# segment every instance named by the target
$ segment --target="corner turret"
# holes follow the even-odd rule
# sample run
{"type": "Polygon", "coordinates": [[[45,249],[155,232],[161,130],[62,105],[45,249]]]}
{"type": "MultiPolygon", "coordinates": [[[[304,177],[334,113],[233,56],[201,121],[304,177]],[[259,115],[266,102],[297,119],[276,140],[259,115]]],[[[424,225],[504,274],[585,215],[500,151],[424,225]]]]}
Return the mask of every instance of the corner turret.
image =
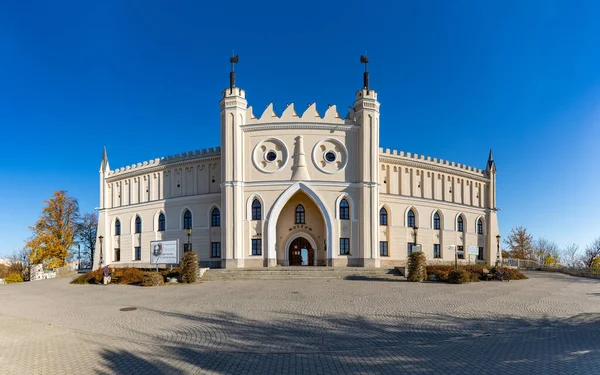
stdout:
{"type": "Polygon", "coordinates": [[[492,152],[492,149],[490,149],[489,155],[487,163],[486,172],[487,170],[488,174],[497,172],[496,171],[496,167],[492,152]]]}

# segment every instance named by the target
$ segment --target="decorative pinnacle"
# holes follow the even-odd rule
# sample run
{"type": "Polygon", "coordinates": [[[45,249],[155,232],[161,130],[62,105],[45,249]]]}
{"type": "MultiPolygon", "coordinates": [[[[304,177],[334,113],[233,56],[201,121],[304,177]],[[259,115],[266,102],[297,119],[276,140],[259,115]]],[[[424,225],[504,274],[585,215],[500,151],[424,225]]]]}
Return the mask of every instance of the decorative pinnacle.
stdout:
{"type": "Polygon", "coordinates": [[[239,56],[237,55],[230,57],[231,68],[230,77],[230,94],[232,94],[232,89],[237,86],[235,86],[235,77],[234,64],[238,63],[239,61],[239,56]]]}
{"type": "Polygon", "coordinates": [[[367,90],[367,95],[369,92],[369,80],[368,65],[369,61],[367,57],[363,55],[361,55],[360,58],[360,62],[364,64],[365,65],[365,69],[363,83],[363,88],[367,90]]]}

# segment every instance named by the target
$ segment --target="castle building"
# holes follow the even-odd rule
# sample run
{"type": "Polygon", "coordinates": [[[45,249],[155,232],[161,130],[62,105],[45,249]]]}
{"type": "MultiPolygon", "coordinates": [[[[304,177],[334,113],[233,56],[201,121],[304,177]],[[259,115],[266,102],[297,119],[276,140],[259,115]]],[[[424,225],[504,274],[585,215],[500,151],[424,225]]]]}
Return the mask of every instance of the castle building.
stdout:
{"type": "Polygon", "coordinates": [[[150,267],[150,241],[179,239],[180,258],[188,248],[198,253],[201,267],[246,268],[302,265],[311,266],[335,266],[390,267],[403,265],[417,243],[430,262],[467,262],[467,248],[477,248],[477,254],[469,260],[493,264],[498,260],[497,247],[496,167],[491,150],[485,170],[426,156],[379,148],[380,108],[377,92],[369,87],[366,72],[363,87],[357,91],[353,106],[344,118],[333,104],[321,116],[313,103],[299,115],[292,103],[279,116],[271,103],[258,118],[248,104],[245,90],[235,86],[235,77],[232,71],[229,88],[223,90],[220,102],[221,147],[191,151],[111,170],[105,149],[100,168],[100,196],[97,249],[93,267],[107,264],[116,267],[150,267]]]}

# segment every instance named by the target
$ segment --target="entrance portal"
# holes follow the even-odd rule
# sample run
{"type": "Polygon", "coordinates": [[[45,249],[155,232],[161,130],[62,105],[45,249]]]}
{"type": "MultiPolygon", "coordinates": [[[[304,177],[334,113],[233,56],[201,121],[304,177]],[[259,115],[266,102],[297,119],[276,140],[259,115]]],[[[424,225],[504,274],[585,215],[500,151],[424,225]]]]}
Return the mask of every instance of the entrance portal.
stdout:
{"type": "Polygon", "coordinates": [[[298,237],[292,241],[288,249],[289,253],[289,266],[307,266],[314,265],[314,255],[315,249],[313,249],[310,243],[306,238],[302,237],[298,237]]]}

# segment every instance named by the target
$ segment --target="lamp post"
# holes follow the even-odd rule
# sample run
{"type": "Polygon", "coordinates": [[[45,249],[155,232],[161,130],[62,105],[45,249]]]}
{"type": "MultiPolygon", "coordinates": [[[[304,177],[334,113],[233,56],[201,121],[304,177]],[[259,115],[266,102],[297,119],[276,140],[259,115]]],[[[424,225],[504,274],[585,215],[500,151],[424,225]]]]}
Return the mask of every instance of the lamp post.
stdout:
{"type": "Polygon", "coordinates": [[[78,269],[79,271],[81,267],[80,266],[81,260],[80,245],[78,242],[78,269]]]}
{"type": "Polygon", "coordinates": [[[499,234],[496,236],[497,242],[497,254],[496,263],[496,267],[498,267],[500,263],[500,240],[501,236],[499,234]]]}
{"type": "Polygon", "coordinates": [[[187,251],[191,251],[190,244],[190,240],[192,232],[191,226],[187,228],[187,232],[188,242],[187,251]]]}
{"type": "Polygon", "coordinates": [[[102,268],[103,260],[103,249],[102,245],[103,241],[103,237],[102,235],[98,237],[98,238],[100,242],[100,246],[99,263],[99,267],[102,268]]]}
{"type": "Polygon", "coordinates": [[[414,228],[413,226],[414,238],[414,245],[417,245],[418,241],[417,242],[418,230],[419,228],[415,226],[414,228]]]}

